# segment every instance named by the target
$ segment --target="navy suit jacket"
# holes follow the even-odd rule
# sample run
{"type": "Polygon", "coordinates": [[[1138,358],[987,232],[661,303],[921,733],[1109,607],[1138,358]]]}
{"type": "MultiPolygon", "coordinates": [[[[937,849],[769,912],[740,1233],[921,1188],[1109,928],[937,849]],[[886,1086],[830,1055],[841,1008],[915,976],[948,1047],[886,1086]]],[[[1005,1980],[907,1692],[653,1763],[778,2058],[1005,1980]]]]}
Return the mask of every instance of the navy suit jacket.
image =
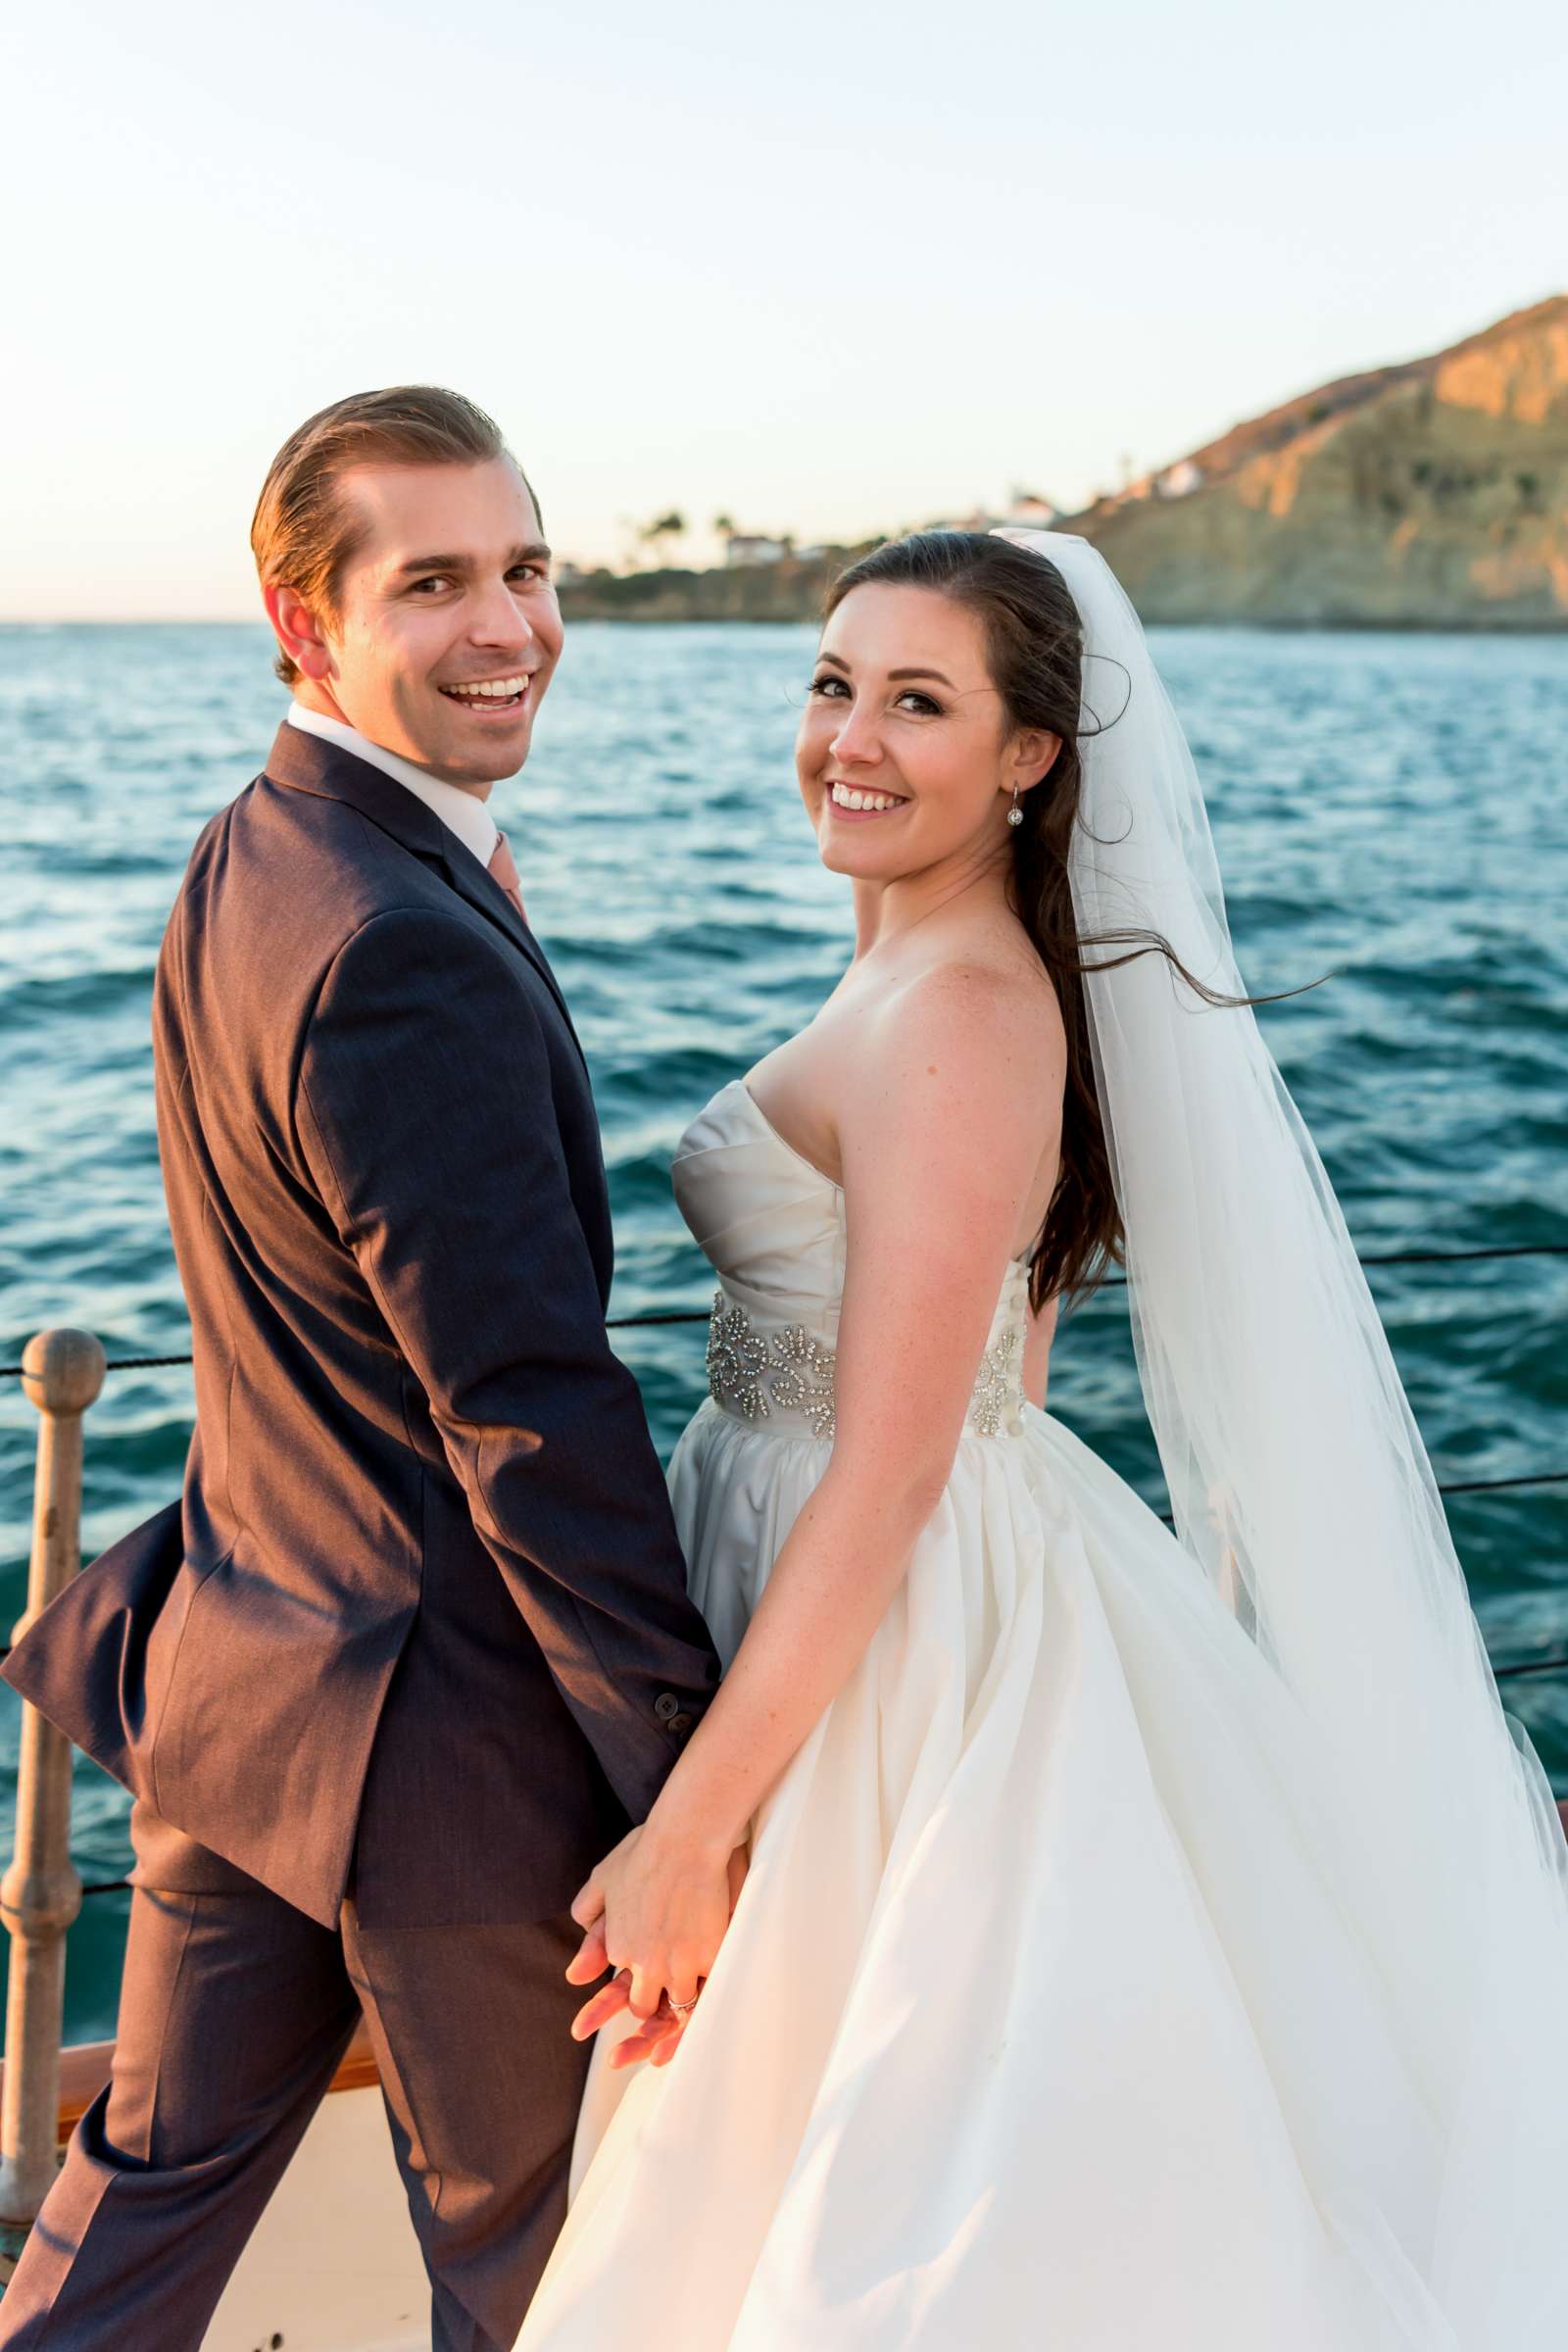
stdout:
{"type": "Polygon", "coordinates": [[[196,847],[160,954],[153,1016],[160,1146],[171,1225],[192,1325],[197,1415],[182,1497],[88,1567],[21,1641],[5,1669],[14,1686],[163,1817],[327,1925],[349,1891],[369,1926],[533,1918],[564,1907],[600,1852],[648,1808],[719,1676],[709,1633],[690,1600],[664,1486],[634,1384],[605,1337],[612,1237],[587,1068],[543,952],[501,889],[423,803],[369,763],[285,723],[264,773],[207,826],[196,847]]]}

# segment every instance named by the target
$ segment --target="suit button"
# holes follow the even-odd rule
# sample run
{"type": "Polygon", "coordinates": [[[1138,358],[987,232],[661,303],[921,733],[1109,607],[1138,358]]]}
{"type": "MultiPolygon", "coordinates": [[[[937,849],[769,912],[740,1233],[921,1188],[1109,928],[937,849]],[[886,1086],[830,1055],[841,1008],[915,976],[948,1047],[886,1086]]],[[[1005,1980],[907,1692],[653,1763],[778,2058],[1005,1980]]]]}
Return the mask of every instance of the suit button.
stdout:
{"type": "Polygon", "coordinates": [[[680,1705],[678,1699],[670,1692],[660,1693],[655,1703],[655,1711],[657,1716],[667,1725],[680,1713],[680,1705]]]}
{"type": "Polygon", "coordinates": [[[685,1712],[678,1712],[669,1719],[668,1728],[672,1735],[683,1738],[692,1730],[693,1718],[685,1712]]]}

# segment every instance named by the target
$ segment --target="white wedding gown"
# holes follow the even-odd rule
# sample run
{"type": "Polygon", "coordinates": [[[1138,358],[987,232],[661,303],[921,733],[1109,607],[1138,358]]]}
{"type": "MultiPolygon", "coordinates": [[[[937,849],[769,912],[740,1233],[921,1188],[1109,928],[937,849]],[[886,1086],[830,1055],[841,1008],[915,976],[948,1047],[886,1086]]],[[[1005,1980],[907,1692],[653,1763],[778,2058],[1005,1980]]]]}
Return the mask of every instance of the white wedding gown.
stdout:
{"type": "MultiPolygon", "coordinates": [[[[1008,1270],[950,1483],[867,1653],[760,1811],[749,1880],[701,2003],[671,2067],[612,2075],[598,2052],[583,2114],[570,2217],[520,2338],[519,2352],[1359,2352],[1537,2342],[1501,2282],[1481,2289],[1449,2257],[1464,2199],[1508,2196],[1508,2181],[1452,2172],[1451,2103],[1358,1923],[1356,1886],[1309,1732],[1269,1665],[1157,1517],[1056,1420],[1023,1402],[1017,1380],[1027,1298],[1020,1265],[1008,1270]]],[[[728,1660],[793,1521],[826,1464],[846,1234],[841,1194],[782,1140],[740,1081],[724,1088],[682,1139],[673,1173],[681,1209],[723,1285],[709,1357],[713,1388],[677,1448],[669,1478],[694,1593],[728,1660]]]]}

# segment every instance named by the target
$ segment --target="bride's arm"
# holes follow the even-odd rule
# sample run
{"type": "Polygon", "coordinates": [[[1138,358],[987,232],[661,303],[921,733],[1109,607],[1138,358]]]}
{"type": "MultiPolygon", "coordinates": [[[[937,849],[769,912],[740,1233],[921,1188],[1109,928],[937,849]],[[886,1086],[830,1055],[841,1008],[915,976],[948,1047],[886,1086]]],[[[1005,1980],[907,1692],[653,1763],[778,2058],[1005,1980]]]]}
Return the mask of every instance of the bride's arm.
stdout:
{"type": "Polygon", "coordinates": [[[863,1655],[948,1482],[1002,1281],[1041,1158],[1043,1125],[1060,1100],[1062,1071],[1043,1066],[1040,1005],[988,970],[948,970],[924,978],[863,1035],[858,1067],[845,1074],[839,1133],[848,1224],[847,1265],[836,1367],[836,1435],[829,1464],[784,1544],[734,1663],[643,1826],[594,1875],[573,1912],[585,1928],[604,1913],[610,1964],[632,1969],[631,2007],[649,2016],[663,1986],[677,2002],[692,1998],[728,1923],[725,1866],[766,1793],[863,1655]]]}

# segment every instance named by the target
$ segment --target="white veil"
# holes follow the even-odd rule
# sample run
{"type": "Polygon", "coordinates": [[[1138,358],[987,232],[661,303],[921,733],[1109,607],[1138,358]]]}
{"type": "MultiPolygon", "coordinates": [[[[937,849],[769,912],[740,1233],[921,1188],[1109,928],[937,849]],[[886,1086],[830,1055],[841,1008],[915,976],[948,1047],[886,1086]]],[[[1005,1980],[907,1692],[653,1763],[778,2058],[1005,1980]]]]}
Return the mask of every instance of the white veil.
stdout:
{"type": "MultiPolygon", "coordinates": [[[[1207,1006],[1152,953],[1085,979],[1094,1065],[1126,1240],[1132,1324],[1144,1393],[1183,1547],[1218,1587],[1275,1674],[1281,1702],[1301,1720],[1325,1780],[1345,1919],[1398,2000],[1408,2050],[1446,2152],[1432,2257],[1458,2343],[1490,2347],[1565,2340],[1562,2198],[1568,2180],[1568,1851],[1541,1766],[1501,1710],[1422,1443],[1328,1178],[1249,1009],[1207,1006]]],[[[1213,991],[1245,994],[1234,962],[1214,851],[1194,761],[1132,608],[1103,559],[1080,537],[1011,529],[1001,534],[1056,566],[1084,621],[1087,701],[1126,706],[1103,732],[1082,740],[1082,811],[1070,871],[1080,934],[1152,930],[1213,991]]]]}

